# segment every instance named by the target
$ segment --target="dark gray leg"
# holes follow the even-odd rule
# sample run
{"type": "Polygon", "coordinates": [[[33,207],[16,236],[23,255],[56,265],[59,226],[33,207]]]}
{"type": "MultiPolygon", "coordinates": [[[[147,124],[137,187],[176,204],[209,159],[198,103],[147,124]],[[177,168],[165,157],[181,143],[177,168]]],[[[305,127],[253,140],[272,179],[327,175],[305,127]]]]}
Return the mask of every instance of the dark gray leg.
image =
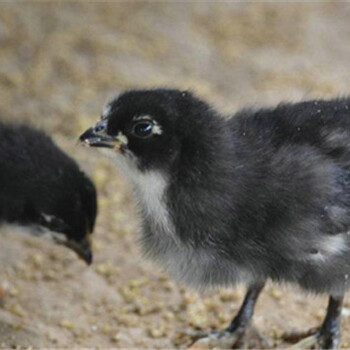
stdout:
{"type": "Polygon", "coordinates": [[[200,339],[192,345],[192,348],[197,348],[210,347],[208,348],[216,347],[228,349],[228,348],[232,348],[239,343],[244,334],[246,329],[249,325],[252,318],[254,312],[254,308],[259,295],[263,288],[266,282],[257,282],[249,287],[241,307],[239,311],[229,326],[223,331],[215,331],[204,337],[200,339]]]}
{"type": "Polygon", "coordinates": [[[251,286],[248,290],[245,297],[241,307],[238,313],[233,320],[229,326],[225,331],[231,333],[236,332],[243,332],[249,324],[253,315],[256,302],[263,288],[264,288],[265,282],[261,282],[263,283],[258,283],[251,286]]]}
{"type": "Polygon", "coordinates": [[[340,345],[341,321],[341,313],[343,301],[343,296],[330,296],[327,311],[327,313],[322,325],[318,330],[314,331],[313,330],[302,333],[295,333],[292,338],[291,336],[283,337],[285,341],[286,340],[299,339],[304,336],[304,337],[311,332],[315,334],[307,337],[300,341],[296,344],[291,347],[296,349],[305,348],[310,348],[311,346],[315,346],[319,349],[338,349],[340,345]]]}
{"type": "Polygon", "coordinates": [[[340,343],[341,325],[341,315],[343,300],[344,296],[330,296],[329,301],[327,312],[326,316],[322,325],[317,335],[318,343],[321,349],[335,349],[339,348],[340,343]]]}

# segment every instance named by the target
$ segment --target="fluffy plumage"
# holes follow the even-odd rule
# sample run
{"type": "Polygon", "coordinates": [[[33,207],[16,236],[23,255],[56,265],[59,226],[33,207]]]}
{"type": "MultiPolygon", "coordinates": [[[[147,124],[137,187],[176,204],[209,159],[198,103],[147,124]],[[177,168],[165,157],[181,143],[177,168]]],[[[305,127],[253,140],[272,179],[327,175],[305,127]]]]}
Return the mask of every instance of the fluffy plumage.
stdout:
{"type": "Polygon", "coordinates": [[[89,264],[92,260],[92,255],[89,243],[89,237],[93,230],[97,211],[96,194],[95,187],[88,177],[81,171],[74,160],[69,157],[54,144],[51,139],[42,132],[26,126],[12,125],[6,125],[0,122],[0,222],[16,223],[34,227],[31,231],[35,235],[48,235],[58,243],[63,244],[71,248],[89,264]]]}
{"type": "MultiPolygon", "coordinates": [[[[340,308],[343,294],[350,288],[350,99],[319,100],[290,104],[282,104],[274,108],[241,110],[232,117],[221,116],[208,105],[190,93],[173,90],[142,90],[126,92],[108,105],[100,122],[83,134],[80,138],[86,145],[104,147],[133,182],[143,211],[142,244],[147,255],[160,262],[173,276],[199,288],[234,284],[243,281],[256,291],[268,280],[291,282],[313,292],[331,294],[328,315],[334,313],[332,320],[339,325],[339,314],[333,311],[340,308]],[[154,181],[163,183],[161,193],[145,194],[152,191],[154,181]]],[[[316,339],[321,347],[338,347],[339,335],[326,319],[316,339]]],[[[229,328],[231,334],[238,331],[232,324],[229,328]]],[[[248,323],[251,315],[242,322],[248,323]]]]}

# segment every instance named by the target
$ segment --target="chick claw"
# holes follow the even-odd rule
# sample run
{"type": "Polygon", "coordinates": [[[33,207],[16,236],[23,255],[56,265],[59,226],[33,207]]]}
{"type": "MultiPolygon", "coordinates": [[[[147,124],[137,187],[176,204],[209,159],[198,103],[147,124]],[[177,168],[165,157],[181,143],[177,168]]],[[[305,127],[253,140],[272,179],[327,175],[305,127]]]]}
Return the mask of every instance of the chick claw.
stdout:
{"type": "Polygon", "coordinates": [[[334,338],[326,336],[328,335],[322,336],[318,335],[320,334],[315,334],[304,339],[290,347],[292,349],[311,349],[309,348],[316,349],[338,349],[339,347],[339,338],[334,338]]]}
{"type": "Polygon", "coordinates": [[[296,333],[290,333],[281,337],[286,341],[300,340],[293,345],[288,348],[290,349],[337,349],[339,346],[339,334],[335,334],[331,332],[322,332],[319,330],[314,328],[304,332],[296,333]]]}
{"type": "Polygon", "coordinates": [[[227,330],[219,331],[215,331],[209,334],[202,332],[198,332],[195,334],[191,334],[192,337],[197,339],[192,345],[189,349],[237,349],[246,348],[244,339],[249,339],[250,348],[254,342],[253,348],[258,348],[269,349],[273,347],[274,343],[271,339],[262,334],[259,330],[252,326],[250,326],[246,328],[244,327],[238,328],[233,331],[227,330]],[[249,332],[247,337],[244,335],[249,332]]]}
{"type": "Polygon", "coordinates": [[[308,349],[317,344],[317,339],[316,335],[312,335],[310,336],[305,338],[295,344],[290,347],[290,349],[308,349]]]}
{"type": "Polygon", "coordinates": [[[192,344],[188,349],[212,349],[216,348],[223,349],[232,349],[235,345],[239,343],[242,337],[244,332],[238,332],[220,331],[216,331],[209,334],[205,337],[199,339],[192,344]]]}

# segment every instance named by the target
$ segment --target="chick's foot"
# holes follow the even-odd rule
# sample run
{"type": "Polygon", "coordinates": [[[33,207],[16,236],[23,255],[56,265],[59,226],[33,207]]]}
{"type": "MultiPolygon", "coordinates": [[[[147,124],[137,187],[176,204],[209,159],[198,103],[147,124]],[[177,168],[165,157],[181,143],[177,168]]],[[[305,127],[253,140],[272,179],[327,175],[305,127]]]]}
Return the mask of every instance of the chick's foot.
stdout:
{"type": "MultiPolygon", "coordinates": [[[[305,338],[291,347],[294,349],[308,348],[325,349],[338,349],[340,345],[341,313],[343,300],[343,296],[334,296],[330,295],[329,302],[326,316],[320,329],[316,333],[305,338]]],[[[283,339],[287,340],[286,337],[283,339]]]]}
{"type": "Polygon", "coordinates": [[[242,341],[243,341],[244,329],[240,329],[233,332],[228,330],[220,331],[215,331],[208,334],[202,337],[197,340],[191,345],[189,349],[211,349],[215,348],[226,349],[231,349],[241,347],[242,341]]]}

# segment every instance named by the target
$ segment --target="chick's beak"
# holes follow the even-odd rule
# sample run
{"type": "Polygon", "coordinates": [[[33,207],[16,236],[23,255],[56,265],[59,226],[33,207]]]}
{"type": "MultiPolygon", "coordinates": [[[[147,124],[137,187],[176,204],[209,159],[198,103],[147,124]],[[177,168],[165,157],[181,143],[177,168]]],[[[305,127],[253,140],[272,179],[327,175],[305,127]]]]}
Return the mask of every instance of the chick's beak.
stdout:
{"type": "Polygon", "coordinates": [[[92,127],[87,130],[79,137],[79,141],[84,145],[90,147],[95,147],[112,148],[112,149],[116,148],[120,148],[120,144],[121,144],[119,140],[107,134],[107,123],[109,122],[105,119],[100,121],[92,127]]]}
{"type": "Polygon", "coordinates": [[[91,250],[91,246],[90,242],[88,238],[84,238],[84,239],[78,241],[72,240],[70,240],[64,243],[64,245],[71,249],[83,260],[89,265],[92,263],[93,259],[93,255],[91,250]]]}

